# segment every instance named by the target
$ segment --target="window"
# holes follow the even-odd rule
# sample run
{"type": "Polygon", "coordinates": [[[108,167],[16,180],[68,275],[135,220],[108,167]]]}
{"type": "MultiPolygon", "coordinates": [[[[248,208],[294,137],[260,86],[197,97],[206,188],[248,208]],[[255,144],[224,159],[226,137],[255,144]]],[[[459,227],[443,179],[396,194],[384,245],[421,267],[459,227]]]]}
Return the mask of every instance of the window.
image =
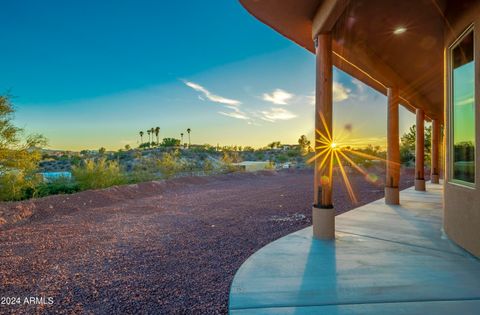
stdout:
{"type": "Polygon", "coordinates": [[[451,51],[452,55],[452,71],[451,75],[452,81],[452,112],[451,122],[453,123],[452,134],[452,142],[453,146],[452,155],[453,164],[452,171],[452,176],[453,180],[469,183],[475,183],[475,71],[474,48],[474,34],[472,29],[458,41],[451,51]]]}

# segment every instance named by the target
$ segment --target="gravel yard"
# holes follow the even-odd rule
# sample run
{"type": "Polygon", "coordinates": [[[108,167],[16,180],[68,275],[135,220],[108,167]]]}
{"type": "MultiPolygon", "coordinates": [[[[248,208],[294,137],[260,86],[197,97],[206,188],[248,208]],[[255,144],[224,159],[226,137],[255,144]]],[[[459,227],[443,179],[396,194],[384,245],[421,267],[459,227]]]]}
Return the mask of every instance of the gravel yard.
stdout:
{"type": "MultiPolygon", "coordinates": [[[[175,179],[165,182],[154,182],[45,198],[31,201],[0,204],[0,222],[6,222],[0,229],[0,297],[21,297],[20,305],[0,305],[0,313],[36,313],[154,314],[187,313],[196,314],[227,313],[229,286],[237,269],[252,253],[273,240],[311,224],[312,170],[287,170],[278,172],[242,173],[205,177],[175,179]],[[24,297],[52,297],[52,305],[24,305],[24,297]]],[[[351,174],[350,178],[361,205],[383,197],[383,185],[380,179],[376,184],[367,181],[360,175],[351,174]]],[[[343,212],[356,207],[351,202],[339,176],[335,183],[334,198],[337,211],[343,212]]],[[[412,185],[414,176],[412,170],[403,170],[402,189],[412,185]]],[[[378,172],[379,178],[383,178],[382,172],[378,172]]]]}

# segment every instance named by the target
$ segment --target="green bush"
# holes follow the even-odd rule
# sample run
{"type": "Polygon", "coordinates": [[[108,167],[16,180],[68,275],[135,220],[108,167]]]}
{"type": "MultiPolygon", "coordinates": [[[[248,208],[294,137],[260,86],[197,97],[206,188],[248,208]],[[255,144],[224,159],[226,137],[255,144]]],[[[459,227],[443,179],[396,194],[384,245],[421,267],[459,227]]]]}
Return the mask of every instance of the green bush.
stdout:
{"type": "Polygon", "coordinates": [[[163,177],[163,178],[168,179],[172,177],[182,170],[182,167],[180,162],[179,161],[179,153],[176,151],[172,152],[168,152],[163,154],[162,158],[157,161],[157,164],[160,171],[163,177]]]}
{"type": "Polygon", "coordinates": [[[141,157],[136,157],[137,160],[131,172],[128,173],[128,183],[134,183],[145,182],[155,180],[160,178],[159,170],[156,159],[139,156],[141,157]]]}
{"type": "Polygon", "coordinates": [[[276,160],[280,163],[286,163],[288,161],[288,157],[287,156],[283,154],[279,154],[276,158],[276,160]]]}
{"type": "Polygon", "coordinates": [[[287,152],[287,156],[291,158],[299,156],[301,156],[302,153],[298,150],[288,150],[287,152]]]}
{"type": "Polygon", "coordinates": [[[35,189],[31,197],[44,197],[49,195],[66,194],[70,194],[81,191],[79,184],[73,180],[65,177],[61,177],[56,179],[41,183],[35,189]]]}
{"type": "Polygon", "coordinates": [[[116,185],[119,185],[127,183],[127,179],[121,171],[118,162],[114,161],[107,161],[104,157],[97,160],[87,160],[80,166],[72,166],[72,173],[81,190],[104,188],[116,185]]]}
{"type": "Polygon", "coordinates": [[[0,178],[0,200],[7,201],[16,201],[25,199],[30,197],[35,189],[36,185],[41,181],[41,177],[34,175],[30,176],[26,176],[24,172],[20,171],[13,171],[3,174],[0,178]]]}
{"type": "Polygon", "coordinates": [[[184,160],[180,162],[178,171],[183,173],[187,173],[193,176],[196,171],[202,170],[201,163],[200,163],[196,161],[186,160],[184,160]]]}
{"type": "Polygon", "coordinates": [[[241,161],[237,152],[233,152],[229,153],[225,151],[224,150],[221,160],[222,165],[221,168],[222,172],[227,173],[235,172],[236,171],[240,171],[240,167],[239,167],[233,164],[241,161]]]}
{"type": "Polygon", "coordinates": [[[212,174],[215,168],[213,164],[209,159],[205,159],[203,163],[203,169],[204,173],[208,175],[208,174],[212,174]]]}
{"type": "Polygon", "coordinates": [[[410,165],[415,159],[415,155],[405,146],[400,146],[400,160],[403,165],[410,165]]]}
{"type": "Polygon", "coordinates": [[[173,147],[180,146],[180,142],[182,142],[178,139],[172,138],[164,138],[161,144],[160,145],[164,147],[173,147]]]}
{"type": "Polygon", "coordinates": [[[37,149],[46,144],[46,139],[39,135],[25,135],[23,129],[16,127],[13,123],[14,108],[8,95],[0,95],[0,200],[18,200],[26,198],[27,191],[32,190],[41,180],[40,176],[36,175],[38,165],[42,157],[41,151],[37,149]]]}
{"type": "MultiPolygon", "coordinates": [[[[179,158],[181,153],[177,150],[171,150],[173,151],[163,153],[160,157],[146,157],[139,159],[132,171],[128,175],[130,183],[149,181],[161,178],[164,179],[168,179],[174,177],[180,173],[188,173],[192,174],[198,170],[202,170],[202,163],[198,161],[192,161],[179,158]]],[[[197,159],[203,158],[201,157],[197,159]]]]}
{"type": "Polygon", "coordinates": [[[152,172],[145,170],[134,170],[128,174],[128,180],[127,178],[128,183],[138,183],[152,181],[160,178],[153,172],[152,172]]]}
{"type": "Polygon", "coordinates": [[[255,158],[256,160],[260,160],[261,161],[265,159],[265,154],[262,152],[261,151],[257,151],[256,153],[255,151],[255,158]]]}

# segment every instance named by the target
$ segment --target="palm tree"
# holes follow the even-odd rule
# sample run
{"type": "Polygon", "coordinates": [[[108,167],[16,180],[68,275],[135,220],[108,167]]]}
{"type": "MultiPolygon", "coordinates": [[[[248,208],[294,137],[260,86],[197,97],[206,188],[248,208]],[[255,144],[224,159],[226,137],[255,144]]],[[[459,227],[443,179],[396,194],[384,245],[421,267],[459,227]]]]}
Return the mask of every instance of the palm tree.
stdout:
{"type": "Polygon", "coordinates": [[[160,131],[160,127],[157,126],[154,131],[155,133],[155,134],[157,141],[157,146],[159,143],[159,137],[160,131]]]}
{"type": "Polygon", "coordinates": [[[181,135],[181,145],[183,146],[184,145],[183,141],[184,133],[179,134],[181,135]]]}
{"type": "Polygon", "coordinates": [[[188,143],[189,143],[188,147],[190,147],[191,143],[190,138],[191,129],[189,128],[187,129],[188,137],[188,143]]]}
{"type": "Polygon", "coordinates": [[[150,130],[151,134],[151,145],[154,141],[153,140],[154,138],[155,128],[152,127],[150,130]]]}
{"type": "Polygon", "coordinates": [[[143,144],[143,138],[144,132],[142,131],[140,131],[139,134],[141,138],[141,144],[143,144]]]}
{"type": "Polygon", "coordinates": [[[149,147],[151,143],[151,131],[149,128],[147,131],[149,138],[149,142],[148,140],[149,147]]]}

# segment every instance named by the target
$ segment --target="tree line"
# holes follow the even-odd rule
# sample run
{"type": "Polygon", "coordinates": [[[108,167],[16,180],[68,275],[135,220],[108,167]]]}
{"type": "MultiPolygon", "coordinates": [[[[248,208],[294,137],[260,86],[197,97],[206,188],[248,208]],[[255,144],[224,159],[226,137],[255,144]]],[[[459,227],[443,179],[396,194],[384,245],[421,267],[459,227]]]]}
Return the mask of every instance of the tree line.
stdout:
{"type": "Polygon", "coordinates": [[[157,126],[158,127],[152,127],[145,132],[144,130],[139,131],[140,141],[139,148],[149,148],[161,146],[168,147],[176,147],[181,145],[191,147],[191,128],[187,128],[186,131],[188,135],[188,143],[184,143],[184,132],[180,133],[180,139],[174,138],[163,138],[161,143],[160,140],[160,134],[161,128],[157,126]],[[148,137],[148,141],[144,142],[144,138],[146,132],[148,137]]]}

